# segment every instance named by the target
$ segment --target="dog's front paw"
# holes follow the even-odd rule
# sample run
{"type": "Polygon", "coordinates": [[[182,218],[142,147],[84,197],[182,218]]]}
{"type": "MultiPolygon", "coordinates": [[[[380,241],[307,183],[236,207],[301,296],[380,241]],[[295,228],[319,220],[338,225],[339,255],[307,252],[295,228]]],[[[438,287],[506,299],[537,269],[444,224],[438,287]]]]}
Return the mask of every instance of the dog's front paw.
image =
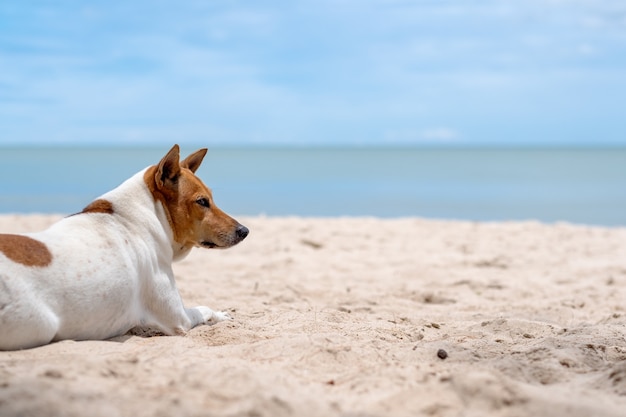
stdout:
{"type": "Polygon", "coordinates": [[[215,323],[228,320],[232,320],[232,318],[228,313],[224,312],[213,312],[213,314],[212,319],[208,322],[215,323]]]}
{"type": "Polygon", "coordinates": [[[228,313],[224,312],[219,312],[214,311],[207,307],[203,306],[198,306],[200,307],[195,307],[201,312],[204,322],[208,324],[215,324],[219,322],[227,320],[231,320],[232,318],[228,313]]]}

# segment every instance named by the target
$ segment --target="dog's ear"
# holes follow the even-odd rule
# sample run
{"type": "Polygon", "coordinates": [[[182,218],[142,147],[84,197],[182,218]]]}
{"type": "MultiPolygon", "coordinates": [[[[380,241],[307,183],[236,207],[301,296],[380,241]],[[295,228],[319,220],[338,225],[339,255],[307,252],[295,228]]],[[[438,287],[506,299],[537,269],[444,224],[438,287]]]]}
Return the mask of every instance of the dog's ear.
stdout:
{"type": "Polygon", "coordinates": [[[163,158],[158,165],[155,176],[155,180],[158,188],[163,188],[169,182],[170,184],[176,181],[180,173],[179,153],[180,151],[179,147],[176,143],[171,149],[163,158]]]}
{"type": "Polygon", "coordinates": [[[207,152],[206,147],[197,151],[190,155],[186,158],[180,163],[181,167],[190,169],[194,174],[201,164],[207,152]]]}

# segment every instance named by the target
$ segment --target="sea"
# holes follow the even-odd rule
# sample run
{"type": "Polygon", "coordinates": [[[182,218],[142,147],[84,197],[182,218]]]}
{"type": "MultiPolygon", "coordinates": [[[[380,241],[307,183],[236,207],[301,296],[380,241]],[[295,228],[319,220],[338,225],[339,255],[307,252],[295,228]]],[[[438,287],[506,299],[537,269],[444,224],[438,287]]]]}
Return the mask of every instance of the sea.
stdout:
{"type": "MultiPolygon", "coordinates": [[[[215,203],[228,213],[242,215],[334,217],[338,216],[413,217],[477,221],[517,221],[534,220],[547,223],[564,222],[605,226],[626,226],[626,148],[386,148],[382,147],[344,148],[217,147],[210,149],[198,174],[212,190],[215,203]]],[[[77,212],[100,195],[115,187],[141,169],[158,162],[170,148],[166,147],[0,147],[0,213],[44,213],[69,214],[77,212]]],[[[182,146],[183,157],[198,148],[190,146],[182,146]]]]}

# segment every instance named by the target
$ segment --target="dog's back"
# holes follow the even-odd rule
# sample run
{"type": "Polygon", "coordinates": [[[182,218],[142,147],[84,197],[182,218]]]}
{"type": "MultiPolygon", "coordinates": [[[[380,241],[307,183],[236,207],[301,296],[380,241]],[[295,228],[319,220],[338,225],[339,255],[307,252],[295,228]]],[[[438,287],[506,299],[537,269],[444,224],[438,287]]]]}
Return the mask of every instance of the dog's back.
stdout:
{"type": "MultiPolygon", "coordinates": [[[[117,201],[103,200],[108,202],[108,210],[96,210],[89,206],[82,212],[65,218],[41,232],[22,235],[0,234],[0,350],[41,345],[57,339],[103,339],[125,331],[128,321],[140,321],[142,317],[127,317],[134,312],[127,309],[139,295],[140,285],[136,282],[128,282],[146,274],[139,269],[150,269],[150,263],[157,263],[156,257],[149,259],[142,247],[150,242],[142,242],[137,248],[137,236],[131,237],[133,230],[128,228],[121,213],[116,213],[111,207],[129,205],[124,200],[122,191],[138,189],[127,182],[117,192],[117,201]],[[66,317],[74,318],[70,320],[60,319],[66,317]]],[[[150,222],[149,218],[144,218],[144,222],[150,222]]]]}

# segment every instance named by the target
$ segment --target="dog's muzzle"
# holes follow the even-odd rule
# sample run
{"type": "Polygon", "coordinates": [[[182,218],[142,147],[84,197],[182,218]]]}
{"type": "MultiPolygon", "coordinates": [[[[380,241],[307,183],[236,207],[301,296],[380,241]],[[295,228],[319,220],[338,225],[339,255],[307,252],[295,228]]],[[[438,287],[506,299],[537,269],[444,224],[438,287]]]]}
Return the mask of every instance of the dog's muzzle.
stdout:
{"type": "Polygon", "coordinates": [[[227,248],[236,245],[247,237],[249,233],[249,229],[242,225],[238,225],[234,232],[227,241],[222,244],[218,244],[214,242],[210,241],[205,241],[201,242],[201,246],[205,248],[227,248]]]}

